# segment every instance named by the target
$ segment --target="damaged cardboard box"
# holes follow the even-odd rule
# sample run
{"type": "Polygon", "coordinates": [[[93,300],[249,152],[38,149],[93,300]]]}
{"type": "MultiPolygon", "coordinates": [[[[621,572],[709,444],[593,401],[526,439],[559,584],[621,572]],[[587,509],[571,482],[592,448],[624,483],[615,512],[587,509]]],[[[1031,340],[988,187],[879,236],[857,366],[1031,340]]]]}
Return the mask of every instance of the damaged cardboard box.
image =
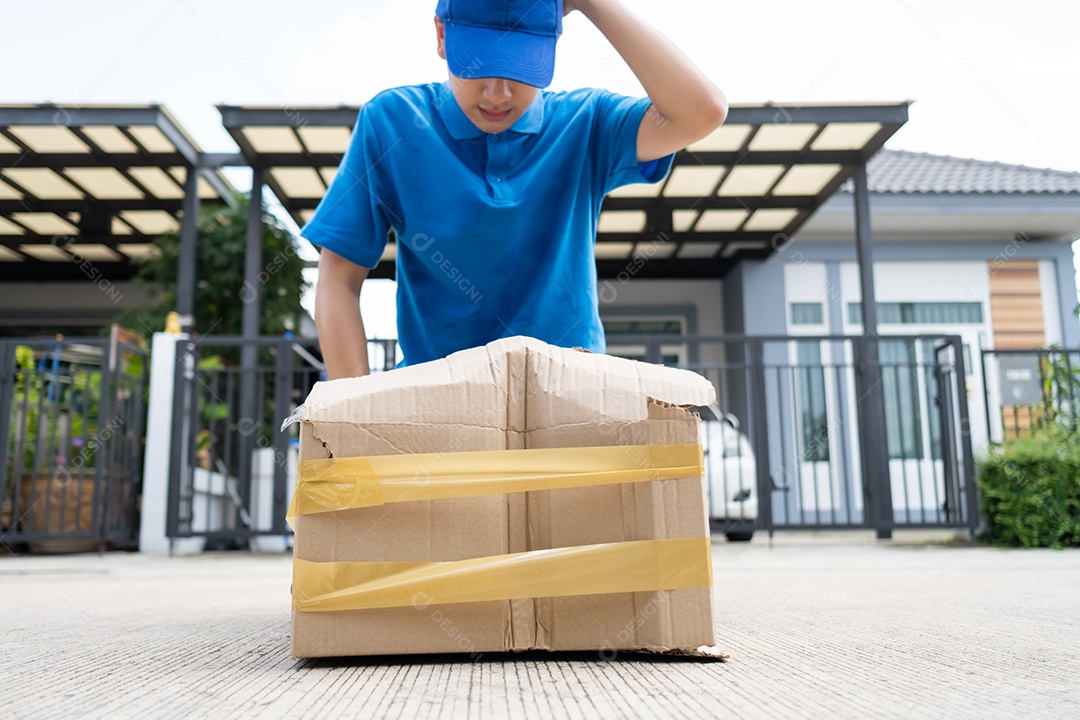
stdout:
{"type": "Polygon", "coordinates": [[[291,519],[295,532],[292,631],[293,656],[310,657],[529,650],[637,650],[716,655],[708,536],[697,417],[685,408],[715,404],[715,387],[697,373],[552,346],[531,338],[513,337],[453,354],[444,359],[366,377],[320,383],[311,391],[300,416],[300,479],[291,519]],[[503,493],[512,474],[525,490],[503,493]],[[679,451],[682,461],[665,461],[667,450],[679,451]],[[553,478],[557,489],[530,490],[553,478]],[[488,462],[473,475],[459,470],[488,462]],[[684,467],[687,447],[697,455],[684,467]]]}

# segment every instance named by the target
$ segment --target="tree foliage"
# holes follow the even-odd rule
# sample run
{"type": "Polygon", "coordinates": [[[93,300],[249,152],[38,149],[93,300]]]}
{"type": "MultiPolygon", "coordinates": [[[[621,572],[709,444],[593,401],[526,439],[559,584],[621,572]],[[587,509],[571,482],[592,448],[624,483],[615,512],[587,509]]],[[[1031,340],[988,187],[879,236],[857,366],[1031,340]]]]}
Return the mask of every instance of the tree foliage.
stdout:
{"type": "MultiPolygon", "coordinates": [[[[257,289],[244,284],[244,267],[248,197],[237,193],[234,205],[202,206],[199,216],[193,330],[199,334],[241,334],[243,306],[255,297],[255,289],[261,293],[260,334],[275,335],[294,329],[302,312],[301,295],[306,286],[302,273],[304,262],[298,255],[296,241],[277,219],[263,212],[263,254],[257,289]]],[[[155,256],[141,260],[137,282],[149,286],[151,298],[144,306],[123,311],[115,321],[148,335],[164,329],[167,314],[176,309],[180,243],[178,232],[158,236],[155,242],[158,251],[155,256]]]]}

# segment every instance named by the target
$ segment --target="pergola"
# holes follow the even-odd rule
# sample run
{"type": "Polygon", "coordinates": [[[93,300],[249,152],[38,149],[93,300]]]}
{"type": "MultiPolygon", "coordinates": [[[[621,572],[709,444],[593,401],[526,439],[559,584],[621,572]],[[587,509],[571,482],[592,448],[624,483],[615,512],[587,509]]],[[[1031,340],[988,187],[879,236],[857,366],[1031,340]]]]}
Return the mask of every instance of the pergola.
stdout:
{"type": "MultiPolygon", "coordinates": [[[[88,259],[102,275],[124,280],[132,275],[131,258],[150,252],[153,236],[182,226],[177,308],[183,325],[188,325],[194,296],[195,225],[200,201],[230,201],[230,189],[219,170],[227,166],[251,167],[253,198],[267,185],[297,224],[303,226],[325,192],[348,145],[359,107],[219,107],[223,123],[240,152],[203,153],[162,106],[81,107],[49,105],[0,107],[0,277],[42,280],[77,278],[87,272],[71,259],[88,259]]],[[[616,277],[630,269],[639,278],[719,278],[743,259],[765,259],[785,245],[802,224],[849,178],[853,179],[864,323],[868,332],[876,332],[866,162],[908,119],[906,103],[733,105],[722,128],[676,155],[673,170],[662,184],[621,187],[603,201],[595,250],[599,277],[616,277]]],[[[245,276],[256,289],[262,261],[258,202],[250,211],[245,276]]],[[[244,335],[257,336],[259,302],[244,304],[244,335]]],[[[371,277],[392,277],[396,246],[392,241],[371,277]]]]}
{"type": "MultiPolygon", "coordinates": [[[[672,172],[663,183],[634,185],[618,189],[605,199],[599,221],[596,252],[599,277],[615,277],[637,257],[648,256],[649,262],[636,269],[635,277],[720,277],[742,259],[763,259],[784,245],[801,225],[907,121],[907,103],[847,105],[734,105],[725,124],[711,135],[677,154],[672,172]]],[[[320,107],[283,108],[219,106],[223,122],[250,166],[262,169],[265,181],[299,226],[306,223],[332,180],[346,148],[359,107],[320,107]]],[[[395,246],[391,242],[371,277],[393,278],[395,246]]]]}
{"type": "Polygon", "coordinates": [[[163,106],[72,106],[68,105],[0,105],[0,279],[49,280],[83,279],[90,261],[95,277],[111,280],[128,280],[136,273],[132,260],[154,252],[153,239],[160,234],[176,230],[187,206],[194,200],[229,202],[231,188],[216,168],[202,166],[203,153],[163,106]]]}

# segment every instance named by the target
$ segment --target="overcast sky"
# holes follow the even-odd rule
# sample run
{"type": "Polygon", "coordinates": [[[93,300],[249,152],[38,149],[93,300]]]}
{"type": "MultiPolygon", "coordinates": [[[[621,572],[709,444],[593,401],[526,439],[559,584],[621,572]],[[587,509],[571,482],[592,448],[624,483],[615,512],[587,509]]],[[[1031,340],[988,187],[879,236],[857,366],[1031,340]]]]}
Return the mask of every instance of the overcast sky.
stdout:
{"type": "MultiPolygon", "coordinates": [[[[732,3],[713,0],[624,0],[629,7],[679,44],[724,90],[731,102],[913,101],[909,121],[886,147],[1076,171],[1080,168],[1080,49],[1076,41],[1080,2],[1061,0],[951,2],[924,0],[807,0],[732,3]]],[[[445,64],[435,53],[432,17],[436,0],[328,0],[237,2],[198,0],[71,0],[56,2],[13,2],[4,4],[5,38],[0,47],[0,102],[125,103],[163,102],[206,151],[235,150],[222,125],[214,104],[314,105],[359,104],[386,87],[445,79],[445,64]]],[[[629,94],[644,94],[633,75],[598,31],[579,13],[566,19],[552,90],[594,85],[629,94]]],[[[373,308],[386,305],[386,291],[373,289],[364,303],[369,335],[394,335],[392,316],[373,308]]],[[[229,176],[239,188],[251,187],[244,172],[229,176]]]]}

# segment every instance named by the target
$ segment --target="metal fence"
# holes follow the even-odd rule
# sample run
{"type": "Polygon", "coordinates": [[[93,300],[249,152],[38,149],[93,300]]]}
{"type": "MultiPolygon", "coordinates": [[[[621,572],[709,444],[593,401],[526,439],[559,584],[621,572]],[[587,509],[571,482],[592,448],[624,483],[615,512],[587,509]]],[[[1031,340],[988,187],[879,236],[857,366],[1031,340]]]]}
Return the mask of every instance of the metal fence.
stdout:
{"type": "Polygon", "coordinates": [[[999,443],[1012,439],[1026,436],[1036,429],[1053,425],[1075,429],[1080,425],[1080,349],[1048,348],[1044,349],[982,350],[980,354],[983,377],[987,379],[987,391],[984,398],[984,409],[990,443],[999,443]]]}
{"type": "MultiPolygon", "coordinates": [[[[289,532],[285,518],[291,488],[295,486],[298,441],[296,425],[280,432],[281,424],[305,398],[314,384],[325,377],[324,366],[317,356],[317,340],[310,338],[209,336],[181,342],[177,350],[169,496],[166,532],[171,538],[206,536],[208,549],[231,549],[247,547],[254,536],[286,536],[289,532]],[[252,364],[244,365],[244,348],[249,349],[252,364]]],[[[369,345],[369,359],[373,372],[387,371],[395,366],[396,340],[374,340],[369,345]]]]}
{"type": "MultiPolygon", "coordinates": [[[[920,335],[868,339],[861,336],[634,336],[608,336],[609,353],[691,369],[707,377],[717,387],[718,407],[703,409],[702,442],[706,455],[710,513],[714,529],[740,541],[761,530],[865,528],[885,537],[895,528],[974,528],[977,517],[962,348],[959,337],[920,335]]],[[[285,536],[285,510],[295,480],[297,428],[278,431],[282,419],[288,416],[323,375],[313,339],[206,337],[181,343],[177,363],[167,533],[171,538],[205,536],[209,547],[243,547],[255,536],[285,536]],[[243,346],[258,348],[258,361],[246,368],[239,360],[243,346]]],[[[392,369],[396,347],[391,342],[377,341],[368,346],[374,372],[392,369]]]]}
{"type": "Polygon", "coordinates": [[[704,374],[718,389],[718,409],[705,415],[702,434],[713,528],[733,539],[746,540],[757,530],[866,528],[886,537],[896,528],[974,528],[978,519],[962,344],[958,336],[930,335],[882,337],[812,335],[763,337],[741,336],[656,336],[609,337],[609,346],[637,359],[680,366],[704,374]]]}
{"type": "Polygon", "coordinates": [[[0,339],[0,465],[0,497],[3,501],[0,540],[7,547],[25,547],[36,553],[136,548],[147,393],[147,353],[115,332],[111,338],[27,339],[0,339]]]}

